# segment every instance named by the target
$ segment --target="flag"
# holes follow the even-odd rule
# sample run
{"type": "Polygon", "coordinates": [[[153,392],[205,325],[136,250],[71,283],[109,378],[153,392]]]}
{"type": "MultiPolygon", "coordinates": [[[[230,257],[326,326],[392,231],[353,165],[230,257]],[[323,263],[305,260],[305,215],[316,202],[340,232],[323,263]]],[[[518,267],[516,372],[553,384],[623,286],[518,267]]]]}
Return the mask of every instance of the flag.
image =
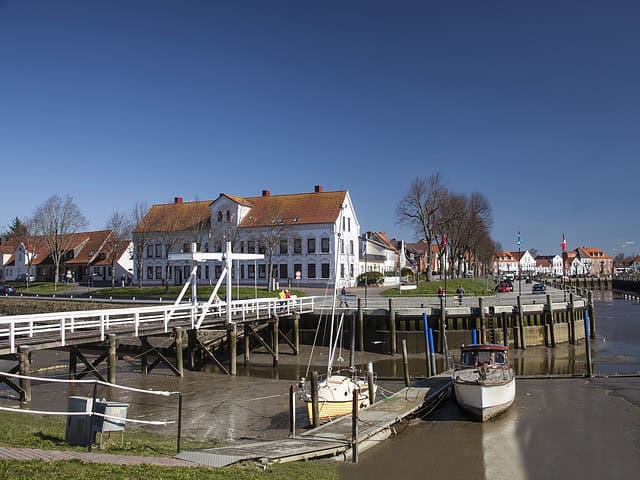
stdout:
{"type": "Polygon", "coordinates": [[[517,238],[517,242],[518,248],[521,244],[521,236],[519,231],[518,230],[517,238]]]}
{"type": "Polygon", "coordinates": [[[441,245],[441,251],[443,251],[446,249],[447,243],[447,238],[446,231],[443,235],[441,245]]]}
{"type": "Polygon", "coordinates": [[[564,254],[566,247],[566,241],[565,234],[563,234],[562,242],[561,245],[562,251],[564,254]]]}

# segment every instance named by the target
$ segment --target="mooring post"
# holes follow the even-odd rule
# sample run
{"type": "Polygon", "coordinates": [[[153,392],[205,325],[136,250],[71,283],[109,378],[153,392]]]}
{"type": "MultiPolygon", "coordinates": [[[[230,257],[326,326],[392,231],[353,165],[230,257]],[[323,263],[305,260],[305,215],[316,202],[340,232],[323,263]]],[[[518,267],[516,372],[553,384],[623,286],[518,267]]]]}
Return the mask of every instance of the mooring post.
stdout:
{"type": "Polygon", "coordinates": [[[407,350],[406,339],[402,339],[402,348],[403,366],[405,386],[407,387],[410,385],[409,370],[409,366],[407,350]]]}
{"type": "Polygon", "coordinates": [[[357,387],[353,389],[352,396],[352,462],[358,464],[358,420],[359,410],[359,390],[357,387]]]}
{"type": "Polygon", "coordinates": [[[589,332],[590,328],[590,323],[589,314],[586,308],[583,312],[584,320],[585,341],[586,361],[587,371],[587,375],[590,379],[593,375],[592,364],[590,344],[590,336],[589,332]]]}
{"type": "Polygon", "coordinates": [[[312,422],[313,428],[317,428],[319,425],[319,416],[318,393],[318,375],[317,371],[311,371],[311,388],[312,410],[312,422]]]}
{"type": "Polygon", "coordinates": [[[296,411],[295,400],[296,386],[291,383],[289,393],[289,437],[291,438],[295,437],[296,421],[296,411]]]}
{"type": "Polygon", "coordinates": [[[550,347],[556,347],[555,334],[555,330],[554,319],[551,296],[548,293],[546,297],[546,301],[547,299],[548,318],[550,338],[550,347]]]}
{"type": "MultiPolygon", "coordinates": [[[[19,374],[26,377],[30,376],[31,370],[31,356],[29,347],[25,346],[23,347],[19,347],[19,374]]],[[[24,403],[31,401],[31,380],[27,378],[20,378],[20,387],[22,391],[20,393],[20,401],[24,403]]]]}
{"type": "Polygon", "coordinates": [[[509,345],[508,324],[507,312],[502,312],[502,320],[503,340],[503,345],[508,347],[509,345]]]}
{"type": "Polygon", "coordinates": [[[517,298],[518,309],[518,313],[519,335],[520,335],[519,340],[519,344],[521,349],[526,349],[525,335],[524,328],[524,314],[522,306],[522,300],[520,295],[518,295],[517,298]]]}
{"type": "Polygon", "coordinates": [[[107,359],[108,367],[108,382],[114,384],[116,383],[116,377],[117,355],[117,336],[114,334],[107,334],[108,350],[108,355],[107,359]]]}
{"type": "Polygon", "coordinates": [[[569,332],[569,344],[575,344],[575,309],[574,298],[573,293],[569,293],[569,320],[568,324],[569,332]]]}
{"type": "Polygon", "coordinates": [[[141,372],[144,376],[148,374],[148,355],[147,350],[148,346],[147,337],[142,335],[140,338],[142,351],[141,356],[141,372]]]}
{"type": "Polygon", "coordinates": [[[442,354],[446,354],[445,350],[446,348],[445,343],[445,339],[446,317],[445,304],[445,300],[444,296],[440,298],[440,336],[439,340],[440,346],[440,351],[442,354]]]}
{"type": "Polygon", "coordinates": [[[73,380],[74,380],[78,377],[76,377],[77,371],[77,362],[76,347],[72,345],[72,346],[69,347],[69,378],[73,380]]]}
{"type": "Polygon", "coordinates": [[[593,293],[592,290],[588,291],[588,310],[590,322],[590,338],[595,340],[596,336],[596,327],[595,314],[593,298],[593,293]]]}
{"type": "Polygon", "coordinates": [[[349,363],[350,369],[355,369],[355,349],[356,337],[355,333],[356,317],[353,313],[349,316],[351,317],[350,328],[350,358],[349,363]]]}
{"type": "Polygon", "coordinates": [[[182,441],[182,422],[183,400],[182,394],[180,391],[178,394],[178,410],[177,433],[177,451],[178,455],[181,451],[182,441]]]}
{"type": "Polygon", "coordinates": [[[279,363],[279,319],[278,315],[274,315],[272,325],[272,339],[273,361],[273,367],[278,367],[279,363]]]}
{"type": "Polygon", "coordinates": [[[250,329],[248,323],[244,323],[244,334],[243,338],[244,344],[244,350],[243,354],[244,362],[244,366],[247,367],[250,363],[250,329]]]}
{"type": "Polygon", "coordinates": [[[396,324],[395,309],[393,303],[393,299],[389,297],[388,301],[389,309],[389,321],[390,333],[391,355],[395,355],[397,351],[396,344],[396,324]]]}
{"type": "Polygon", "coordinates": [[[183,327],[177,327],[174,329],[175,335],[176,365],[179,372],[179,376],[183,378],[183,346],[184,348],[183,341],[183,327]]]}
{"type": "Polygon", "coordinates": [[[300,315],[299,313],[295,313],[293,317],[293,342],[295,346],[295,350],[294,354],[297,355],[299,354],[300,335],[299,334],[300,315]]]}
{"type": "Polygon", "coordinates": [[[364,312],[361,298],[357,298],[358,322],[358,351],[364,351],[364,312]]]}
{"type": "Polygon", "coordinates": [[[369,405],[373,405],[375,401],[375,389],[374,378],[373,363],[368,361],[367,366],[367,377],[369,397],[369,405]]]}
{"type": "Polygon", "coordinates": [[[478,300],[479,308],[479,319],[480,343],[486,343],[486,319],[483,304],[483,298],[479,296],[478,300]]]}
{"type": "Polygon", "coordinates": [[[235,323],[230,323],[227,327],[227,339],[229,354],[230,374],[234,376],[237,375],[237,367],[236,363],[237,349],[237,327],[235,323]]]}
{"type": "Polygon", "coordinates": [[[430,355],[431,369],[432,375],[436,375],[437,373],[436,363],[435,356],[435,346],[433,334],[433,329],[429,327],[429,345],[430,355]]]}
{"type": "Polygon", "coordinates": [[[427,377],[431,377],[432,375],[430,357],[429,330],[428,325],[428,320],[427,313],[423,311],[423,324],[425,352],[426,374],[427,377]]]}
{"type": "Polygon", "coordinates": [[[189,366],[190,369],[194,370],[196,366],[196,361],[197,329],[187,329],[187,350],[189,366]]]}

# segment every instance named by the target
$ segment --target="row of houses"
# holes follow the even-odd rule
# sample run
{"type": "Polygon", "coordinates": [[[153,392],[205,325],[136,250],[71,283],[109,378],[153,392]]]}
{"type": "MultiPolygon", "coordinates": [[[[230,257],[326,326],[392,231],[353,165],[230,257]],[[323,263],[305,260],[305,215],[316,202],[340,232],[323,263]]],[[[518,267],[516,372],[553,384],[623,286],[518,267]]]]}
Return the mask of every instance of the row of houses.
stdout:
{"type": "MultiPolygon", "coordinates": [[[[223,193],[214,200],[187,202],[176,196],[173,202],[153,205],[132,232],[132,238],[114,263],[108,240],[113,233],[109,230],[75,233],[68,243],[69,247],[61,262],[61,280],[98,283],[124,279],[147,285],[183,284],[193,268],[187,261],[170,261],[169,254],[195,251],[206,252],[224,252],[226,242],[231,242],[235,252],[264,255],[262,260],[236,260],[233,265],[232,278],[239,284],[265,285],[268,280],[311,286],[325,286],[336,282],[338,287],[351,287],[356,285],[358,275],[368,270],[397,275],[405,266],[415,272],[424,271],[428,248],[432,249],[432,271],[441,271],[438,246],[421,241],[413,243],[391,239],[383,232],[368,231],[363,234],[348,190],[326,191],[317,184],[311,192],[276,195],[265,189],[260,196],[244,197],[223,193]]],[[[564,271],[578,274],[611,272],[611,257],[596,249],[581,248],[566,254],[564,259],[559,256],[533,258],[529,252],[497,252],[493,271],[560,274],[564,271]]],[[[0,280],[13,280],[21,274],[31,273],[37,280],[52,281],[55,270],[51,253],[42,239],[34,239],[31,246],[19,241],[10,241],[0,247],[2,262],[0,280]]],[[[197,273],[199,283],[215,284],[222,274],[222,262],[211,261],[200,264],[197,273]]],[[[455,271],[470,272],[471,259],[462,259],[465,265],[454,265],[455,271]]]]}

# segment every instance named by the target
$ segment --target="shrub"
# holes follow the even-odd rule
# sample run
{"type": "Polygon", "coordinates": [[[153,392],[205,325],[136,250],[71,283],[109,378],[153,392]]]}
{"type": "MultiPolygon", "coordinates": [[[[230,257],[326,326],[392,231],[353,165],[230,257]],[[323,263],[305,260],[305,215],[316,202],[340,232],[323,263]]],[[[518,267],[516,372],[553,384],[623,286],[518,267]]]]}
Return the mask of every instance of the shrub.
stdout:
{"type": "Polygon", "coordinates": [[[357,279],[359,285],[378,285],[384,283],[384,277],[381,272],[369,271],[371,272],[366,272],[359,275],[357,279]]]}

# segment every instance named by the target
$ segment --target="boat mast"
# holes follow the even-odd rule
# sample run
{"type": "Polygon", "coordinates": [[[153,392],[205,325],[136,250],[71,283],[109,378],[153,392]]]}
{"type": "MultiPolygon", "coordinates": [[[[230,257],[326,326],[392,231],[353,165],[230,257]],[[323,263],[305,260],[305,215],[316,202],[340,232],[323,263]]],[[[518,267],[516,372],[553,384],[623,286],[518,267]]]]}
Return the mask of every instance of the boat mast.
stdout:
{"type": "Polygon", "coordinates": [[[338,219],[337,231],[334,244],[334,279],[333,298],[331,315],[330,336],[329,351],[327,373],[327,378],[331,377],[332,370],[332,366],[338,342],[338,338],[341,332],[342,319],[345,317],[343,312],[338,328],[335,329],[335,343],[334,340],[334,324],[336,320],[335,316],[337,295],[338,283],[339,250],[342,237],[342,221],[345,205],[341,204],[338,219]]]}

